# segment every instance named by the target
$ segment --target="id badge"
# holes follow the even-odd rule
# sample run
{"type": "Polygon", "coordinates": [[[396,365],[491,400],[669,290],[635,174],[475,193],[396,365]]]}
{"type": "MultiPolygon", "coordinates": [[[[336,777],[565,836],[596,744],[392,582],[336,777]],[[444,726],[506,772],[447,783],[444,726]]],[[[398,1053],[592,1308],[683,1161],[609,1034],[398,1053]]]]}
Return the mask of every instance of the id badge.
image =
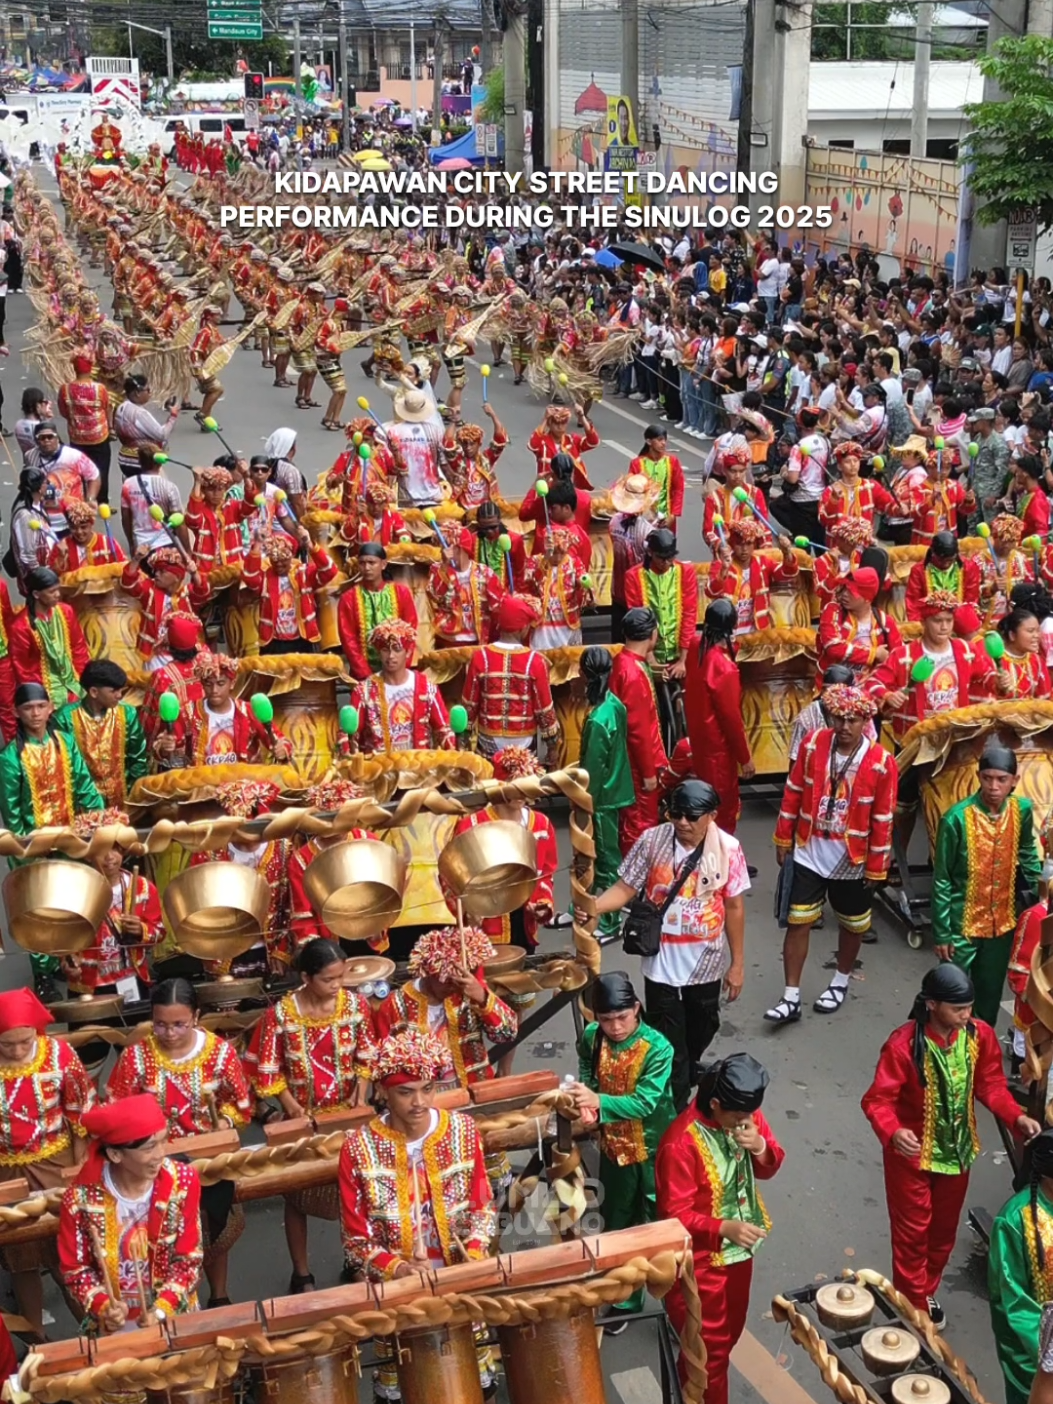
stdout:
{"type": "Polygon", "coordinates": [[[682,929],[682,903],[678,898],[668,908],[663,919],[662,934],[673,936],[680,936],[682,929]]]}
{"type": "Polygon", "coordinates": [[[138,982],[136,976],[127,976],[116,980],[116,989],[125,1004],[135,1002],[140,998],[138,982]]]}

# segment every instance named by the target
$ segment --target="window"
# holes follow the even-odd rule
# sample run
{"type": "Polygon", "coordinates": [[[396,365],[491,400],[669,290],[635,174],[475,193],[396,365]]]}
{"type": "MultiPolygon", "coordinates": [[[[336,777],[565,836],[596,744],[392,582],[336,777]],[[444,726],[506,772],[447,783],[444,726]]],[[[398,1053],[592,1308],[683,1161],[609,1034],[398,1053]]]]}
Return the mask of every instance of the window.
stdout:
{"type": "Polygon", "coordinates": [[[199,130],[203,133],[221,133],[223,129],[223,123],[222,119],[216,118],[201,118],[199,124],[199,130]]]}
{"type": "Polygon", "coordinates": [[[910,155],[910,139],[894,139],[892,140],[884,140],[882,144],[882,151],[887,154],[910,155]]]}
{"type": "Polygon", "coordinates": [[[828,142],[829,148],[838,149],[853,150],[855,145],[854,139],[835,139],[828,142]]]}

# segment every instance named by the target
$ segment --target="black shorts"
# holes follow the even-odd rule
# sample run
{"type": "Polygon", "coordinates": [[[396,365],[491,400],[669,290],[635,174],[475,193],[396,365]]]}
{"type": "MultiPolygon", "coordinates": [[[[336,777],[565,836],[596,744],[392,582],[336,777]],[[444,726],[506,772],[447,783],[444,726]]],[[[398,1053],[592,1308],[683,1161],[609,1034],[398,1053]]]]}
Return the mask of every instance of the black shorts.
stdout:
{"type": "Polygon", "coordinates": [[[862,878],[828,879],[795,862],[791,894],[789,924],[793,926],[811,926],[820,918],[824,902],[828,899],[840,926],[848,931],[861,934],[869,931],[871,924],[871,898],[862,878]]]}

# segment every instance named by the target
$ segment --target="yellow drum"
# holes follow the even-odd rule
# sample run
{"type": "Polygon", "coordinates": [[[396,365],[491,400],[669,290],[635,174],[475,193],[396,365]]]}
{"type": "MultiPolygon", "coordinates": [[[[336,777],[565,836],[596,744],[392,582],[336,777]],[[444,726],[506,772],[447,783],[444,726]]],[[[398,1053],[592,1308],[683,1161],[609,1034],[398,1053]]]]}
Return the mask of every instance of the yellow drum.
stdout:
{"type": "Polygon", "coordinates": [[[220,606],[224,633],[230,654],[235,657],[244,657],[259,654],[258,626],[259,600],[243,588],[229,590],[220,606]]]}
{"type": "Polygon", "coordinates": [[[82,627],[89,652],[93,658],[107,657],[129,672],[140,670],[144,661],[137,649],[141,610],[140,603],[115,583],[124,568],[118,563],[111,565],[88,567],[62,577],[62,597],[72,606],[82,627]]]}
{"type": "Polygon", "coordinates": [[[742,715],[751,753],[759,775],[785,776],[789,769],[789,745],[793,724],[801,710],[813,700],[815,695],[814,633],[810,629],[772,629],[745,636],[740,644],[737,656],[742,684],[742,715]]]}
{"type": "Polygon", "coordinates": [[[292,745],[296,767],[305,782],[320,779],[330,767],[336,748],[338,728],[337,682],[350,682],[342,658],[332,653],[255,656],[241,660],[236,688],[238,695],[245,699],[257,692],[267,693],[274,707],[274,723],[292,745]]]}

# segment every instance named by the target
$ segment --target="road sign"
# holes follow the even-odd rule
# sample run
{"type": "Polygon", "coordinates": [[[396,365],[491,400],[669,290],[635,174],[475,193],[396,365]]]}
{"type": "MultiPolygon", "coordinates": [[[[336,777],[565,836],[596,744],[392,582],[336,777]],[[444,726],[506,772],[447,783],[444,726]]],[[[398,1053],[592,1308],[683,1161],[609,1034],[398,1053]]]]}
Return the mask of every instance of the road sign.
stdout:
{"type": "Polygon", "coordinates": [[[656,167],[656,153],[653,151],[648,151],[638,150],[636,156],[636,164],[637,170],[652,169],[656,167]]]}
{"type": "Polygon", "coordinates": [[[255,23],[239,23],[213,22],[210,17],[208,25],[208,35],[209,39],[260,41],[263,37],[262,21],[255,23]]]}
{"type": "Polygon", "coordinates": [[[485,135],[485,154],[487,158],[496,158],[498,155],[498,128],[496,124],[487,124],[485,135]]]}
{"type": "Polygon", "coordinates": [[[256,23],[260,22],[261,14],[261,0],[208,0],[208,14],[210,19],[215,18],[218,12],[233,9],[249,13],[251,17],[249,22],[256,23]]]}
{"type": "Polygon", "coordinates": [[[485,124],[477,123],[474,128],[474,136],[475,154],[478,156],[485,156],[486,152],[486,128],[485,124]]]}
{"type": "Polygon", "coordinates": [[[1037,215],[1034,209],[1026,208],[1011,212],[1009,217],[1006,260],[1011,275],[1016,268],[1024,268],[1030,272],[1034,270],[1037,239],[1037,215]]]}
{"type": "Polygon", "coordinates": [[[240,9],[209,10],[208,19],[210,24],[218,23],[237,24],[254,26],[262,23],[260,12],[256,11],[240,9]]]}
{"type": "Polygon", "coordinates": [[[243,111],[246,129],[250,131],[258,131],[260,124],[260,104],[258,99],[252,98],[243,98],[243,111]]]}

